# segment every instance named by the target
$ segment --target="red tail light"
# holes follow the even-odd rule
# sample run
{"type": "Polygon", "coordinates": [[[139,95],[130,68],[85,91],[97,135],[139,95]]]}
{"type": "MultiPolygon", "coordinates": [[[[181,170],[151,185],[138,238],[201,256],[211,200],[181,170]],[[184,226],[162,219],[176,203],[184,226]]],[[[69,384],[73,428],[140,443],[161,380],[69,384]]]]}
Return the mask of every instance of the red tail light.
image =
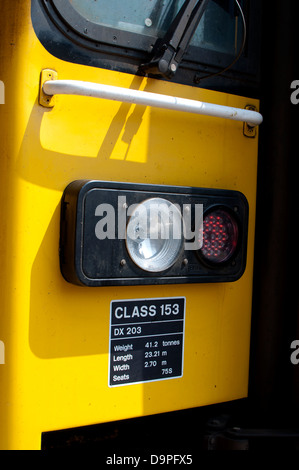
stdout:
{"type": "Polygon", "coordinates": [[[227,211],[223,209],[218,209],[208,213],[204,218],[203,223],[203,244],[201,249],[201,253],[204,258],[210,262],[218,264],[228,261],[233,255],[237,247],[239,234],[238,225],[233,216],[227,211]]]}

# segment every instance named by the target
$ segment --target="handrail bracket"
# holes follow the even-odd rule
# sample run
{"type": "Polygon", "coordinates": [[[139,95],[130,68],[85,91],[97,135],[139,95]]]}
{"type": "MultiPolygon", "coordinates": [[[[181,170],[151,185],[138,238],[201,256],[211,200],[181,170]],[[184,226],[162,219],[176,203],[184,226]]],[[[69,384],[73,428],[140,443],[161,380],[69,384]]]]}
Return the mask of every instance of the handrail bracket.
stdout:
{"type": "Polygon", "coordinates": [[[55,70],[49,69],[43,69],[41,73],[40,81],[39,96],[39,104],[44,107],[49,108],[53,108],[55,105],[56,100],[55,99],[55,95],[47,95],[44,91],[43,87],[45,82],[52,80],[57,80],[58,78],[58,74],[55,70]]]}

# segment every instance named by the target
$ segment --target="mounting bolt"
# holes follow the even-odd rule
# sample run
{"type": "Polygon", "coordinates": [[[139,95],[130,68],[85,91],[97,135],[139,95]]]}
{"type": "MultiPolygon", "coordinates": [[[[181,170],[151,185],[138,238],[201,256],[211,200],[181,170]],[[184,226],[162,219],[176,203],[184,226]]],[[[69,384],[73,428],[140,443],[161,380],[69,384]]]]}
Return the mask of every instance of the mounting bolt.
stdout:
{"type": "Polygon", "coordinates": [[[152,26],[152,22],[151,18],[146,18],[145,20],[145,24],[147,27],[151,27],[152,26]]]}

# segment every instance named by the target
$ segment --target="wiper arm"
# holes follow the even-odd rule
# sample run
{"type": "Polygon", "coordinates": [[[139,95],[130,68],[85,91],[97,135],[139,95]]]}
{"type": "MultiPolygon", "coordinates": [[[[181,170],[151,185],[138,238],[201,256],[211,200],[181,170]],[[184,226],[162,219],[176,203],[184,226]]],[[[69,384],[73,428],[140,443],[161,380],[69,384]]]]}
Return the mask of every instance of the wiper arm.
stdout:
{"type": "Polygon", "coordinates": [[[152,58],[149,63],[141,65],[140,70],[147,74],[161,75],[167,78],[172,78],[176,71],[203,15],[210,0],[186,0],[178,13],[172,23],[162,40],[158,40],[154,49],[152,58]]]}

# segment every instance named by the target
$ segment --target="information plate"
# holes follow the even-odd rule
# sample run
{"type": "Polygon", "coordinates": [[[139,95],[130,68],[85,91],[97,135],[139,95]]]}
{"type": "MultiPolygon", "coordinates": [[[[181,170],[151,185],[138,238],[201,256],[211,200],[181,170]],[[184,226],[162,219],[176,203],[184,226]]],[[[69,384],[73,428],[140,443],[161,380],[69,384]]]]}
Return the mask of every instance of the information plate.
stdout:
{"type": "Polygon", "coordinates": [[[112,387],[145,382],[178,378],[182,377],[183,373],[185,310],[186,301],[184,297],[168,298],[146,299],[112,301],[110,316],[109,386],[112,387]]]}

